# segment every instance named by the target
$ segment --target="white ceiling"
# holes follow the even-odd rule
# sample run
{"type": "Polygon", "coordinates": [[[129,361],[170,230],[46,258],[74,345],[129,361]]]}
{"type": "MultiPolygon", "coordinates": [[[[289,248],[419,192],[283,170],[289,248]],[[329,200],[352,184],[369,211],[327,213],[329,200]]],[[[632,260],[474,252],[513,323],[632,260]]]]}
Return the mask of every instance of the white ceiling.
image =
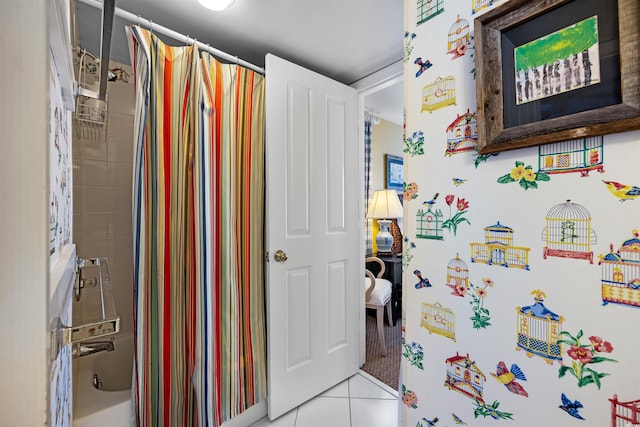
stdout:
{"type": "Polygon", "coordinates": [[[365,99],[366,109],[369,113],[400,126],[404,126],[403,93],[403,81],[398,82],[366,96],[365,99]]]}
{"type": "MultiPolygon", "coordinates": [[[[263,68],[265,54],[270,53],[349,85],[403,59],[403,0],[238,0],[226,11],[216,12],[204,8],[194,0],[116,0],[116,7],[183,34],[263,68]]],[[[101,10],[76,0],[77,19],[80,45],[96,55],[100,54],[101,10]]],[[[367,107],[384,119],[402,125],[402,83],[366,97],[367,107]]],[[[116,16],[112,36],[111,59],[126,64],[130,63],[124,28],[129,22],[116,16]]],[[[173,45],[182,44],[161,35],[165,43],[173,45]]]]}

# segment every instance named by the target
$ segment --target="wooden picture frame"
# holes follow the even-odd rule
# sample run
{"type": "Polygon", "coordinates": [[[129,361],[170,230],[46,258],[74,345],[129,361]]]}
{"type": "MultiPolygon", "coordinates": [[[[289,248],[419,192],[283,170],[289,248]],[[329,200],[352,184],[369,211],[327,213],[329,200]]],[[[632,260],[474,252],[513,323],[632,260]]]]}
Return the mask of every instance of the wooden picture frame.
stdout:
{"type": "Polygon", "coordinates": [[[403,173],[403,159],[402,157],[386,154],[385,157],[385,184],[387,189],[393,189],[402,192],[404,188],[403,173]]]}
{"type": "Polygon", "coordinates": [[[511,0],[474,19],[476,59],[476,83],[478,130],[478,152],[484,154],[568,140],[640,129],[640,2],[636,0],[547,0],[543,2],[527,0],[511,0]],[[599,83],[516,106],[517,87],[514,54],[515,48],[563,29],[593,15],[598,16],[599,55],[602,79],[599,83]]]}

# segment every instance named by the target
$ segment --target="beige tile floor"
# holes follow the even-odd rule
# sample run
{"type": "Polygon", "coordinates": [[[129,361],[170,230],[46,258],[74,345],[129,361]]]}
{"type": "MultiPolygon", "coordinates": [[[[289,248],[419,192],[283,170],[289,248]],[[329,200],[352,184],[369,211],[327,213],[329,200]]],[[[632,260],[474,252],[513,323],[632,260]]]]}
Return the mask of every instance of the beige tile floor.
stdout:
{"type": "Polygon", "coordinates": [[[398,417],[399,407],[398,392],[363,371],[359,371],[357,374],[304,404],[271,422],[265,417],[249,427],[391,427],[398,426],[398,417]]]}

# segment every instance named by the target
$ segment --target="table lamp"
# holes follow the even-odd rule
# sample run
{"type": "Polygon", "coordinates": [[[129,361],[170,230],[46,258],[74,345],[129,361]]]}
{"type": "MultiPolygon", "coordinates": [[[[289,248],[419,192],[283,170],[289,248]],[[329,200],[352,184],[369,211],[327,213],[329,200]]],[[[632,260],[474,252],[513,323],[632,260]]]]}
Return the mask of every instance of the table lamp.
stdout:
{"type": "Polygon", "coordinates": [[[369,219],[377,219],[379,224],[380,230],[376,237],[376,243],[379,254],[391,254],[392,247],[394,243],[393,235],[390,232],[389,227],[393,219],[401,218],[403,214],[403,209],[396,190],[376,190],[370,203],[366,217],[369,219]]]}

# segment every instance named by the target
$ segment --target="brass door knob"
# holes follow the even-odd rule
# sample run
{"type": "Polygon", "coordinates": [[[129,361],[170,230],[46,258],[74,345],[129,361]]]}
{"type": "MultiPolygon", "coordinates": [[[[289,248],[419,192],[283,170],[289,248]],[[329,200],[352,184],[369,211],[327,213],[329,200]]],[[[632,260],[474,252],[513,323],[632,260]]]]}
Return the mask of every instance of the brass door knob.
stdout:
{"type": "Polygon", "coordinates": [[[288,258],[286,254],[286,253],[281,250],[277,250],[274,255],[274,259],[278,262],[285,262],[288,258]]]}

